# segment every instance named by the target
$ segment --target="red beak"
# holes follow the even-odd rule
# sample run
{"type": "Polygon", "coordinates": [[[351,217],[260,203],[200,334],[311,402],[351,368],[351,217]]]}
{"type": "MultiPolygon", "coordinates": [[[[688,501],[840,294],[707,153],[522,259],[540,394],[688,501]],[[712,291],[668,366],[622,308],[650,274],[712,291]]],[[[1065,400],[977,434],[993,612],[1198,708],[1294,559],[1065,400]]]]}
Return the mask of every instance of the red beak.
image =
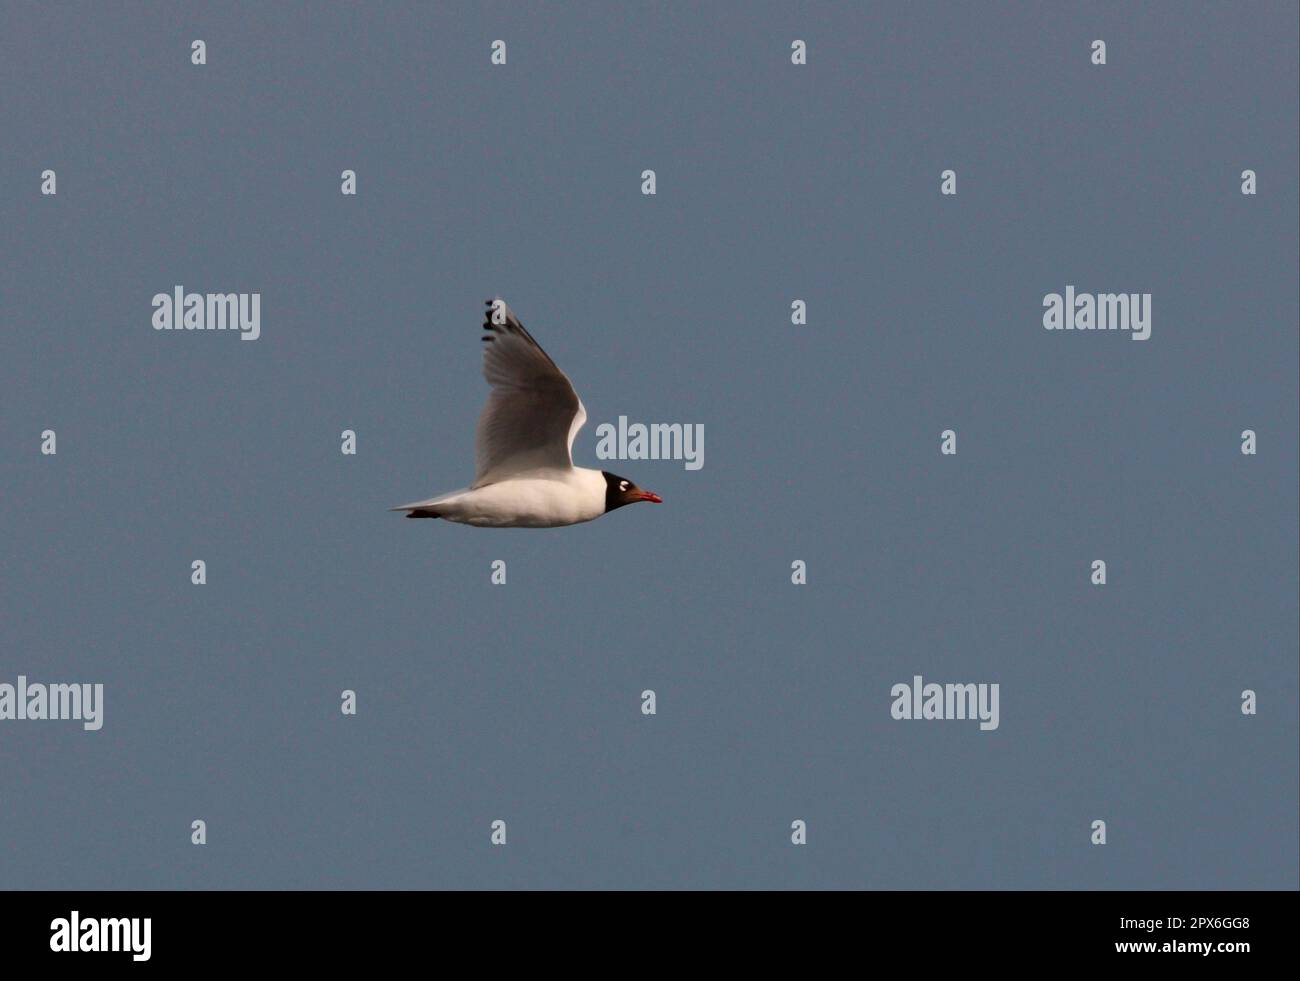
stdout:
{"type": "Polygon", "coordinates": [[[639,500],[658,504],[663,502],[661,497],[654,493],[646,491],[642,491],[638,499],[639,500]]]}

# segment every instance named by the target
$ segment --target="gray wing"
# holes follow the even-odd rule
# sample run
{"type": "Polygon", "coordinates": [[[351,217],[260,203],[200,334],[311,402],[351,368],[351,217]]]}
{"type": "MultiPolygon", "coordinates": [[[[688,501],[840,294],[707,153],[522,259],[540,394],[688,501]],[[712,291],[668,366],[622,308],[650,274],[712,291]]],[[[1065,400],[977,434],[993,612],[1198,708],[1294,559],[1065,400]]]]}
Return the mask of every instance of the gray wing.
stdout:
{"type": "Polygon", "coordinates": [[[572,469],[571,449],[574,438],[586,419],[586,411],[568,378],[536,342],[501,299],[486,302],[483,373],[492,390],[479,419],[476,434],[476,477],[473,487],[485,486],[530,469],[572,469]]]}

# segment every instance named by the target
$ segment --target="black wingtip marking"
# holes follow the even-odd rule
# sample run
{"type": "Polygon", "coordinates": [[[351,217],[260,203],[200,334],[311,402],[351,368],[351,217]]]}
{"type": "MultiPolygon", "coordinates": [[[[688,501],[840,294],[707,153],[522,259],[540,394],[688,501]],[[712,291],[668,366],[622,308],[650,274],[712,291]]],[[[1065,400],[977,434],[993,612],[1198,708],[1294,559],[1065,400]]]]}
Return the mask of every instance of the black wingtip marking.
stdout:
{"type": "MultiPolygon", "coordinates": [[[[521,337],[534,347],[558,371],[558,367],[541,346],[537,342],[508,307],[504,300],[498,299],[484,301],[489,310],[485,315],[483,329],[494,334],[511,334],[521,337]],[[496,303],[501,303],[505,322],[500,324],[493,322],[493,316],[496,311],[496,303]]],[[[490,342],[494,337],[485,335],[482,339],[486,342],[490,342]]]]}
{"type": "Polygon", "coordinates": [[[416,509],[407,513],[406,518],[433,518],[435,519],[441,517],[436,512],[428,509],[416,509]]]}

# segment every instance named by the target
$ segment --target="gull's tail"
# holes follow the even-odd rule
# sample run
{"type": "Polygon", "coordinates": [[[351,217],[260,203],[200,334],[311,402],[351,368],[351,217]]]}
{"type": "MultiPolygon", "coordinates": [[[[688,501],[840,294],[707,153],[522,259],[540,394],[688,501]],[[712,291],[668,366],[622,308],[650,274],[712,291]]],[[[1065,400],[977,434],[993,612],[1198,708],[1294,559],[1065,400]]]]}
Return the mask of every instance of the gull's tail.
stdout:
{"type": "Polygon", "coordinates": [[[438,518],[442,516],[437,509],[437,505],[465,492],[464,490],[458,490],[426,500],[393,507],[388,510],[393,511],[405,511],[408,518],[438,518]]]}

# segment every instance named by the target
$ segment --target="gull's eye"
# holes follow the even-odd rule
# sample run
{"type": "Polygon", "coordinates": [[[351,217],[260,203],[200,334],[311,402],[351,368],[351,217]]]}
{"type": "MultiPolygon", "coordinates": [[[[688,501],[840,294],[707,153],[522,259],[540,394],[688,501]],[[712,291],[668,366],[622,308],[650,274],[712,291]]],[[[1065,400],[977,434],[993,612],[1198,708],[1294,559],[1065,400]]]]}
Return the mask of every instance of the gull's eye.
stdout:
{"type": "Polygon", "coordinates": [[[619,490],[622,492],[626,492],[628,488],[629,484],[627,480],[621,480],[619,486],[619,490]]]}

